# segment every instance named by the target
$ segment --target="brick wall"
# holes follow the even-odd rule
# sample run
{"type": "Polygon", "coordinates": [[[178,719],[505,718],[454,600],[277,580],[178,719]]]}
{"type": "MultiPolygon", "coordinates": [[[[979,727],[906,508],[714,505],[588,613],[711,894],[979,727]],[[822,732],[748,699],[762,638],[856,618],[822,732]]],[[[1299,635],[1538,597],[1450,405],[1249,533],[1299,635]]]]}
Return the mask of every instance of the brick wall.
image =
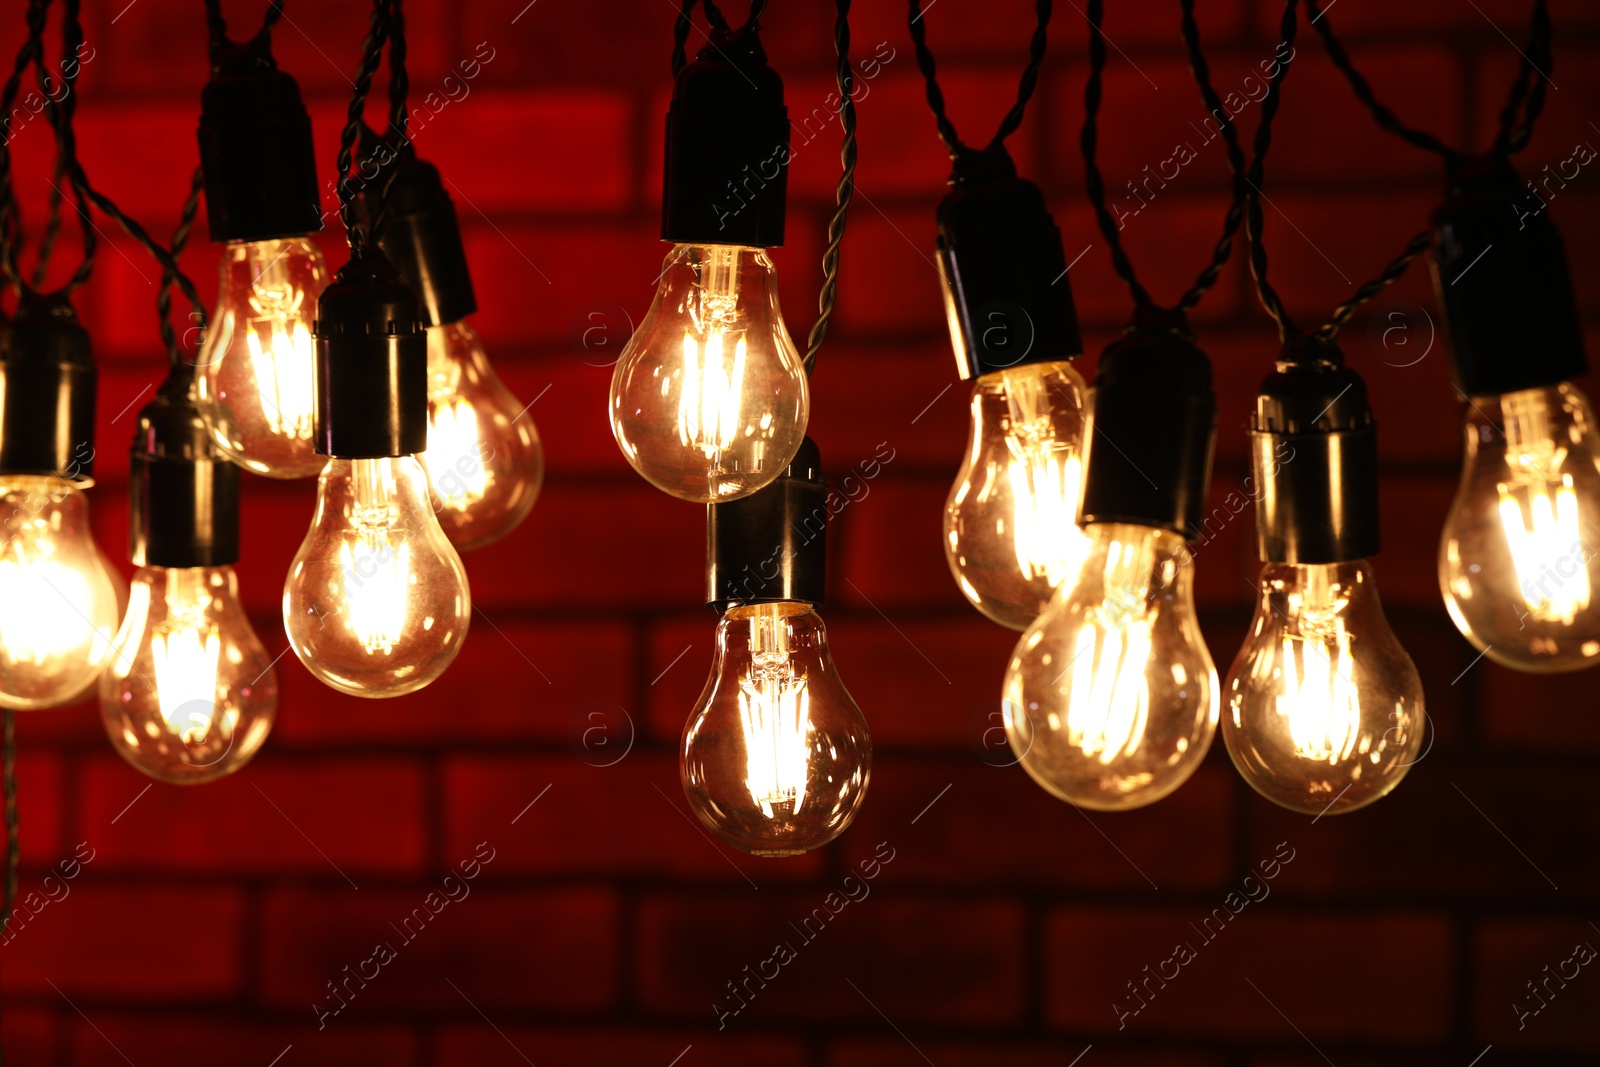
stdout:
{"type": "MultiPolygon", "coordinates": [[[[703,515],[644,486],[617,455],[604,422],[610,359],[648,302],[663,248],[654,238],[672,5],[668,0],[410,0],[411,85],[423,95],[486,42],[494,57],[417,138],[453,183],[495,365],[539,421],[551,473],[532,518],[512,539],[467,558],[480,615],[459,663],[420,695],[370,703],[334,694],[282,657],[280,724],[253,766],[225,782],[189,790],[147,783],[108,749],[93,705],[21,716],[24,890],[49,900],[0,953],[5,1048],[14,1064],[395,1064],[1223,1067],[1591,1064],[1600,1048],[1600,973],[1573,960],[1575,945],[1600,943],[1597,675],[1530,678],[1480,661],[1445,619],[1433,577],[1436,540],[1458,465],[1459,410],[1425,310],[1438,322],[1421,268],[1348,327],[1345,351],[1371,385],[1384,451],[1382,588],[1391,619],[1422,672],[1435,741],[1399,792],[1369,810],[1315,821],[1272,808],[1238,779],[1219,743],[1193,780],[1157,807],[1121,816],[1079,813],[980,756],[1011,639],[969,610],[949,580],[939,548],[940,507],[963,446],[966,419],[931,266],[932,213],[945,172],[896,0],[861,0],[854,27],[858,53],[894,49],[861,107],[861,193],[847,235],[836,328],[816,374],[812,432],[836,473],[891,447],[895,458],[832,530],[829,619],[841,673],[873,725],[875,778],[857,826],[822,855],[756,862],[717,846],[691,820],[676,779],[674,745],[708,663],[714,618],[701,604],[703,515]],[[826,926],[804,921],[847,885],[854,896],[826,926]],[[1391,311],[1412,312],[1411,332],[1380,342],[1391,311]],[[795,953],[771,978],[778,942],[795,953]]],[[[1267,224],[1275,283],[1302,320],[1324,315],[1422,228],[1441,181],[1436,163],[1374,129],[1311,38],[1302,38],[1269,162],[1267,224]]],[[[198,3],[91,4],[79,137],[90,176],[156,230],[170,229],[188,179],[205,43],[198,3]]],[[[1332,15],[1382,98],[1447,139],[1484,144],[1525,38],[1527,0],[1341,0],[1332,15]]],[[[1130,308],[1083,201],[1077,144],[1086,38],[1073,4],[1063,4],[1038,96],[1013,151],[1050,194],[1066,243],[1092,361],[1130,308]]],[[[106,241],[80,304],[102,356],[100,534],[120,560],[130,414],[158,380],[152,263],[103,221],[106,241]]],[[[1113,191],[1170,153],[1203,113],[1176,39],[1176,3],[1112,3],[1102,163],[1113,191]]],[[[985,139],[1012,97],[1032,4],[942,0],[927,15],[955,121],[971,140],[985,139]]],[[[1218,503],[1246,475],[1243,421],[1275,347],[1237,256],[1195,318],[1219,373],[1218,503]]],[[[1202,263],[1225,207],[1226,166],[1215,143],[1127,227],[1127,246],[1159,300],[1172,301],[1202,263]]],[[[310,96],[325,175],[366,15],[364,3],[289,3],[276,51],[310,96]]],[[[1600,7],[1557,0],[1556,90],[1521,165],[1531,173],[1600,138],[1600,7]]],[[[311,487],[248,479],[241,581],[269,650],[286,647],[276,607],[283,575],[311,513],[311,487]]],[[[798,152],[787,246],[777,254],[792,332],[809,328],[837,160],[832,130],[798,152]]],[[[1226,667],[1248,622],[1255,563],[1248,514],[1201,551],[1197,595],[1213,656],[1226,667]]],[[[831,87],[831,6],[821,0],[773,3],[766,40],[797,115],[822,106],[831,87]]],[[[1199,12],[1218,87],[1231,88],[1274,49],[1274,0],[1202,0],[1199,12]]],[[[1586,169],[1555,202],[1592,336],[1600,316],[1600,173],[1586,169]]],[[[43,126],[20,132],[24,202],[36,220],[46,191],[43,126]]],[[[209,293],[216,256],[202,241],[184,259],[209,293]]],[[[14,52],[22,4],[0,3],[0,44],[14,52]]],[[[241,28],[262,5],[227,4],[241,28]]]]}

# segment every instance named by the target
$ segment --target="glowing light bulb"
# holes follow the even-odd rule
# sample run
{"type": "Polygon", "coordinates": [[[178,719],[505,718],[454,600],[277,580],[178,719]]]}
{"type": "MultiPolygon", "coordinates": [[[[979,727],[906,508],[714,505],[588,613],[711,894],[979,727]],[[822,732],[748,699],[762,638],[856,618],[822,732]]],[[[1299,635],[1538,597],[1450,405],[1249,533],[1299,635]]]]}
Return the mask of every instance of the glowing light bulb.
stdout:
{"type": "Polygon", "coordinates": [[[1391,792],[1415,762],[1424,735],[1424,701],[1418,672],[1386,622],[1370,566],[1364,561],[1330,564],[1267,563],[1262,572],[1257,606],[1250,633],[1224,683],[1227,704],[1221,731],[1235,766],[1254,789],[1281,806],[1310,814],[1339,813],[1361,808],[1391,792]]]}
{"type": "Polygon", "coordinates": [[[828,648],[824,624],[807,603],[773,602],[731,607],[719,625],[712,674],[683,735],[681,777],[690,805],[704,824],[730,845],[755,855],[788,856],[818,848],[839,835],[853,819],[864,796],[870,774],[871,742],[865,719],[839,679],[828,648]]]}
{"type": "Polygon", "coordinates": [[[128,762],[151,777],[178,785],[213,781],[242,767],[259,749],[273,725],[277,703],[277,680],[270,656],[251,627],[238,596],[237,580],[231,566],[180,568],[142,567],[134,576],[127,614],[117,638],[118,653],[99,681],[102,718],[112,745],[128,762]]]}
{"type": "Polygon", "coordinates": [[[1583,394],[1568,382],[1557,386],[1474,398],[1466,410],[1466,464],[1443,534],[1439,557],[1439,580],[1448,610],[1461,632],[1491,659],[1516,669],[1545,672],[1579,669],[1600,662],[1600,498],[1600,444],[1596,441],[1594,417],[1583,394]]]}
{"type": "Polygon", "coordinates": [[[1082,567],[1020,638],[1006,672],[1002,708],[1008,738],[1023,767],[1039,784],[1060,798],[1089,809],[1118,810],[1139,807],[1163,798],[1184,782],[1206,754],[1218,721],[1218,683],[1215,669],[1199,630],[1193,607],[1191,558],[1180,534],[1154,528],[1120,523],[1093,523],[1088,528],[1089,547],[1082,567]]]}
{"type": "Polygon", "coordinates": [[[532,417],[494,373],[478,335],[464,321],[428,328],[429,421],[426,451],[421,457],[433,494],[435,511],[447,536],[458,549],[468,550],[492,543],[511,531],[527,516],[537,497],[543,478],[543,451],[532,417]]]}
{"type": "Polygon", "coordinates": [[[772,263],[764,249],[715,245],[677,245],[669,255],[652,307],[625,347],[612,377],[610,413],[612,431],[627,461],[652,484],[675,497],[702,503],[740,499],[767,485],[783,472],[803,440],[809,411],[808,385],[800,358],[782,320],[772,263]]]}
{"type": "Polygon", "coordinates": [[[472,609],[465,570],[429,505],[426,475],[414,456],[373,459],[331,459],[320,478],[315,516],[286,579],[283,604],[285,627],[293,649],[312,674],[331,687],[358,697],[392,697],[418,690],[439,676],[454,659],[467,634],[472,609]]]}
{"type": "Polygon", "coordinates": [[[321,471],[326,458],[316,454],[313,443],[315,355],[311,326],[319,295],[329,279],[322,255],[308,237],[228,244],[221,264],[218,303],[200,354],[199,398],[218,446],[238,465],[255,473],[282,478],[304,477],[321,471]]]}
{"type": "Polygon", "coordinates": [[[36,710],[70,702],[85,692],[110,660],[124,596],[123,583],[93,541],[82,485],[56,476],[5,475],[0,486],[0,610],[0,705],[19,710],[36,710]]]}
{"type": "Polygon", "coordinates": [[[979,377],[972,394],[972,421],[968,453],[946,502],[944,524],[946,559],[966,598],[990,619],[1021,632],[1048,603],[1060,583],[1078,572],[1089,542],[1076,523],[1082,481],[1083,381],[1068,362],[1033,363],[979,377]]]}

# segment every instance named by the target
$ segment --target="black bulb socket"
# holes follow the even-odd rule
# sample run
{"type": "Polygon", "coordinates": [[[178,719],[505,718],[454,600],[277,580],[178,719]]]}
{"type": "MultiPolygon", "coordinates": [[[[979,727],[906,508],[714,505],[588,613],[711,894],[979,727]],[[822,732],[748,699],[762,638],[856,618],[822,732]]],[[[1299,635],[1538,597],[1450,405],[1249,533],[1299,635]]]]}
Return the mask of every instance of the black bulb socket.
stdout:
{"type": "Polygon", "coordinates": [[[1037,185],[1020,177],[1002,145],[977,154],[978,160],[960,165],[951,180],[953,188],[937,208],[938,262],[952,341],[962,380],[1029,364],[1073,359],[1082,354],[1082,343],[1059,230],[1037,185]]]}
{"type": "Polygon", "coordinates": [[[1377,436],[1365,383],[1331,344],[1302,337],[1283,351],[1274,371],[1262,380],[1250,424],[1258,554],[1262,561],[1293,564],[1329,564],[1369,558],[1379,551],[1377,436]]]}
{"type": "Polygon", "coordinates": [[[768,64],[758,38],[752,30],[715,35],[712,43],[678,74],[666,121],[662,238],[675,244],[774,247],[783,244],[790,131],[781,78],[768,64]]]}
{"type": "Polygon", "coordinates": [[[198,133],[210,234],[213,242],[251,242],[303,236],[323,229],[310,118],[295,80],[277,68],[264,44],[258,47],[235,46],[218,65],[202,93],[202,109],[198,133]]]}
{"type": "Polygon", "coordinates": [[[239,469],[215,448],[206,424],[184,382],[170,380],[139,415],[131,451],[130,478],[130,558],[133,565],[178,568],[226,566],[238,561],[240,516],[239,469]]]}
{"type": "Polygon", "coordinates": [[[819,449],[808,436],[783,474],[772,483],[743,499],[707,505],[707,595],[710,606],[721,613],[736,605],[791,601],[820,605],[825,599],[826,526],[828,515],[828,491],[823,476],[819,449]]]}
{"type": "Polygon", "coordinates": [[[93,481],[97,374],[88,333],[79,322],[68,299],[61,297],[27,301],[0,330],[0,474],[53,476],[86,485],[93,481]]]}
{"type": "MultiPolygon", "coordinates": [[[[384,190],[386,204],[382,232],[377,235],[378,244],[404,280],[417,293],[423,325],[430,327],[458,322],[478,309],[456,212],[436,166],[403,149],[397,169],[384,190]]],[[[368,186],[356,201],[358,218],[365,224],[372,216],[378,190],[368,186]]]]}
{"type": "Polygon", "coordinates": [[[1124,523],[1160,528],[1188,536],[1202,526],[1214,446],[1216,415],[1210,362],[1183,329],[1144,325],[1131,330],[1102,353],[1092,393],[1092,407],[1085,440],[1085,480],[1080,523],[1124,523]]]}
{"type": "Polygon", "coordinates": [[[313,332],[317,343],[315,444],[318,454],[344,459],[397,457],[425,451],[427,430],[427,342],[416,295],[380,251],[370,247],[343,267],[320,297],[313,332]]]}
{"type": "Polygon", "coordinates": [[[1554,385],[1581,376],[1587,369],[1581,322],[1562,239],[1540,194],[1554,192],[1521,181],[1506,159],[1466,159],[1450,173],[1446,201],[1433,215],[1435,238],[1430,257],[1435,291],[1443,314],[1456,383],[1467,397],[1488,396],[1554,385]]]}

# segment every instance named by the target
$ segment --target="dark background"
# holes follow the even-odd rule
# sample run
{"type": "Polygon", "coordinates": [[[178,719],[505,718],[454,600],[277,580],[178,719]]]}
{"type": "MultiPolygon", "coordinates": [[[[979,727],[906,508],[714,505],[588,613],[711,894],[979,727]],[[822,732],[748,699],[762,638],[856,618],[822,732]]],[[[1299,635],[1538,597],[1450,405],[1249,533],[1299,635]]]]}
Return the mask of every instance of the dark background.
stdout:
{"type": "MultiPolygon", "coordinates": [[[[550,466],[543,497],[513,537],[466,559],[479,612],[461,658],[439,682],[411,698],[366,702],[334,694],[283,656],[278,727],[253,766],[209,787],[151,786],[110,751],[93,704],[20,716],[24,893],[85,842],[96,858],[0,954],[5,1046],[13,1064],[475,1064],[1141,1067],[1590,1064],[1600,1049],[1600,972],[1587,966],[1519,1029],[1528,983],[1600,938],[1600,725],[1592,673],[1537,679],[1477,661],[1440,606],[1433,558],[1461,453],[1460,416],[1422,263],[1346,330],[1345,353],[1369,382],[1381,427],[1384,551],[1375,563],[1389,616],[1423,675],[1434,744],[1394,796],[1361,813],[1312,821],[1255,797],[1221,748],[1175,796],[1132,815],[1083,814],[981,757],[1012,638],[970,610],[949,578],[940,547],[940,509],[965,443],[967,388],[956,380],[930,252],[945,171],[897,0],[863,0],[854,21],[857,56],[894,53],[862,91],[860,192],[848,229],[835,330],[817,365],[812,429],[835,481],[888,448],[894,457],[831,529],[829,621],[840,672],[871,723],[878,755],[864,812],[835,847],[801,859],[756,862],[716,845],[691,821],[677,781],[675,743],[708,668],[715,617],[702,606],[703,514],[644,485],[619,458],[605,422],[609,364],[647,304],[665,247],[656,240],[661,123],[669,87],[671,0],[408,0],[414,101],[486,44],[494,56],[416,138],[456,196],[495,366],[537,418],[550,466]],[[482,841],[495,853],[476,881],[410,944],[393,930],[482,841]],[[895,857],[812,943],[792,928],[883,843],[895,857]],[[1294,858],[1210,944],[1192,929],[1283,844],[1294,858]],[[1199,953],[1122,1031],[1112,1003],[1183,940],[1199,953]],[[383,940],[399,955],[319,1032],[313,1005],[383,940]],[[800,954],[719,1032],[714,1004],[783,940],[800,954]]],[[[1317,321],[1423,228],[1442,185],[1438,161],[1379,131],[1310,36],[1301,38],[1266,170],[1272,277],[1297,317],[1317,321]]],[[[206,47],[199,3],[112,0],[89,5],[79,136],[89,177],[158,233],[170,230],[187,187],[206,47]]],[[[1340,0],[1330,14],[1383,99],[1451,142],[1485,145],[1527,37],[1528,0],[1340,0]]],[[[1039,92],[1012,151],[1050,195],[1065,241],[1086,334],[1085,376],[1131,307],[1082,198],[1078,148],[1086,33],[1071,2],[1061,4],[1039,92]]],[[[102,218],[108,240],[79,302],[101,359],[100,483],[91,495],[103,546],[124,561],[126,444],[135,410],[160,378],[153,262],[102,218]]],[[[1175,2],[1113,2],[1102,163],[1112,192],[1166,157],[1205,115],[1182,55],[1175,2]]],[[[954,120],[970,141],[985,141],[1013,97],[1033,5],[939,0],[927,17],[954,120]]],[[[1194,319],[1217,370],[1221,414],[1214,504],[1246,476],[1244,419],[1276,345],[1237,255],[1194,319]]],[[[1158,300],[1174,301],[1204,261],[1226,205],[1226,164],[1215,142],[1126,227],[1126,244],[1158,300]]],[[[289,2],[276,52],[310,97],[324,178],[331,167],[368,8],[359,2],[289,2]]],[[[1600,140],[1600,5],[1556,0],[1556,87],[1520,167],[1529,176],[1600,140]]],[[[247,478],[242,585],[266,646],[281,651],[280,583],[311,514],[312,486],[247,478]]],[[[838,156],[836,126],[808,144],[797,135],[787,246],[776,254],[792,333],[809,329],[838,156]]],[[[1197,597],[1212,655],[1225,673],[1249,619],[1256,562],[1248,510],[1198,550],[1197,597]]],[[[775,0],[765,38],[796,120],[828,105],[833,10],[822,0],[775,0]]],[[[1200,0],[1199,18],[1221,92],[1273,53],[1280,7],[1271,0],[1200,0]]],[[[1600,161],[1554,198],[1591,339],[1600,320],[1600,161]]],[[[41,121],[17,130],[25,207],[37,233],[49,136],[41,121]]],[[[209,295],[218,253],[201,238],[184,262],[209,295]]],[[[0,43],[9,57],[20,39],[21,3],[0,2],[0,43]]],[[[253,30],[263,4],[228,3],[237,36],[253,30]]]]}

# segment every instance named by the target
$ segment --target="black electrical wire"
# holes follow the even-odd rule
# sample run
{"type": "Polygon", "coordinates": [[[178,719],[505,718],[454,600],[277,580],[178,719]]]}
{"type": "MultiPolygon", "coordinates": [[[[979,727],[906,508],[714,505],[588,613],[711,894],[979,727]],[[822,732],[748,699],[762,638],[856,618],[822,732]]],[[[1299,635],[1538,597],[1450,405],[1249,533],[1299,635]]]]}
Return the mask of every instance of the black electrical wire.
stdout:
{"type": "MultiPolygon", "coordinates": [[[[399,5],[399,0],[375,0],[368,33],[363,43],[361,59],[353,81],[354,87],[337,159],[339,211],[353,259],[364,257],[376,243],[375,234],[381,231],[384,208],[380,191],[368,226],[359,225],[354,213],[354,201],[361,191],[351,174],[355,150],[360,139],[366,98],[383,55],[384,44],[390,40],[395,21],[393,14],[399,5]]],[[[403,97],[398,100],[391,96],[391,125],[396,127],[402,145],[405,139],[406,113],[403,97]]],[[[391,89],[396,81],[404,85],[404,48],[402,27],[399,59],[391,56],[391,89]]]]}
{"type": "MultiPolygon", "coordinates": [[[[853,98],[854,76],[849,57],[850,33],[848,18],[852,0],[836,0],[836,15],[834,36],[836,55],[836,83],[841,101],[839,114],[843,135],[841,154],[842,173],[835,192],[836,209],[828,225],[828,239],[823,258],[824,280],[818,297],[818,316],[810,331],[803,366],[808,376],[813,372],[818,351],[826,338],[837,297],[840,250],[849,209],[854,193],[854,176],[858,158],[856,109],[853,98]]],[[[753,3],[752,23],[757,17],[753,3]]]]}
{"type": "MultiPolygon", "coordinates": [[[[164,269],[157,299],[157,310],[160,335],[167,354],[169,374],[176,375],[180,373],[197,374],[199,368],[194,364],[186,364],[180,348],[179,338],[171,323],[171,291],[174,280],[172,273],[164,269]]],[[[193,173],[190,190],[182,209],[179,222],[170,239],[170,250],[174,259],[178,258],[186,244],[197,216],[201,193],[204,187],[203,167],[197,166],[193,173]]]]}
{"type": "MultiPolygon", "coordinates": [[[[1268,280],[1268,259],[1264,244],[1264,214],[1261,207],[1265,155],[1270,142],[1269,120],[1280,104],[1279,84],[1273,83],[1262,103],[1262,122],[1258,128],[1247,179],[1248,193],[1245,225],[1249,249],[1249,261],[1258,299],[1277,326],[1280,340],[1288,351],[1293,343],[1304,336],[1285,309],[1281,299],[1268,280]]],[[[1351,297],[1337,307],[1328,321],[1312,334],[1319,340],[1331,344],[1356,310],[1400,278],[1413,260],[1426,250],[1431,242],[1431,232],[1424,231],[1411,238],[1401,254],[1391,261],[1377,277],[1359,287],[1351,297]]],[[[1296,31],[1296,0],[1287,0],[1281,28],[1283,42],[1292,45],[1296,31]]],[[[1315,0],[1306,0],[1308,11],[1313,9],[1315,0]]]]}
{"type": "Polygon", "coordinates": [[[66,195],[63,186],[70,187],[79,215],[83,255],[78,267],[66,284],[55,292],[63,297],[85,283],[90,275],[97,242],[94,226],[88,224],[89,214],[85,196],[67,180],[69,148],[75,149],[75,141],[70,140],[77,103],[75,88],[82,64],[74,64],[68,76],[67,60],[76,58],[84,39],[75,4],[64,16],[62,22],[62,74],[65,91],[60,102],[56,101],[47,90],[48,77],[41,52],[35,59],[36,76],[44,93],[46,113],[57,142],[57,156],[54,166],[46,229],[43,234],[31,284],[27,289],[35,293],[42,288],[62,223],[61,208],[66,195]]]}
{"type": "MultiPolygon", "coordinates": [[[[963,142],[946,112],[944,94],[938,83],[935,57],[926,42],[925,10],[920,0],[908,0],[909,27],[919,68],[924,77],[926,99],[933,114],[941,141],[945,144],[957,173],[970,164],[977,153],[963,142]]],[[[1036,27],[1029,44],[1028,60],[1020,77],[1016,101],[1003,119],[984,151],[1000,150],[1005,140],[1021,125],[1026,107],[1037,85],[1038,75],[1047,50],[1047,31],[1053,8],[1052,0],[1035,0],[1036,27]]]]}
{"type": "Polygon", "coordinates": [[[240,45],[231,41],[227,34],[226,24],[221,8],[221,0],[205,0],[205,8],[208,30],[210,59],[214,69],[233,48],[240,47],[246,50],[263,50],[269,45],[271,33],[282,15],[283,0],[270,0],[262,25],[254,37],[240,45]]]}
{"type": "MultiPolygon", "coordinates": [[[[1504,157],[1519,151],[1527,144],[1534,125],[1544,105],[1549,74],[1553,70],[1552,27],[1546,0],[1535,0],[1528,47],[1522,51],[1523,62],[1501,114],[1493,154],[1504,157]]],[[[1356,67],[1334,31],[1326,9],[1319,10],[1317,0],[1306,0],[1309,20],[1318,33],[1331,62],[1344,74],[1358,100],[1366,107],[1380,127],[1416,147],[1440,155],[1452,168],[1468,154],[1445,143],[1429,132],[1408,126],[1389,108],[1377,99],[1369,82],[1356,67]]]]}

